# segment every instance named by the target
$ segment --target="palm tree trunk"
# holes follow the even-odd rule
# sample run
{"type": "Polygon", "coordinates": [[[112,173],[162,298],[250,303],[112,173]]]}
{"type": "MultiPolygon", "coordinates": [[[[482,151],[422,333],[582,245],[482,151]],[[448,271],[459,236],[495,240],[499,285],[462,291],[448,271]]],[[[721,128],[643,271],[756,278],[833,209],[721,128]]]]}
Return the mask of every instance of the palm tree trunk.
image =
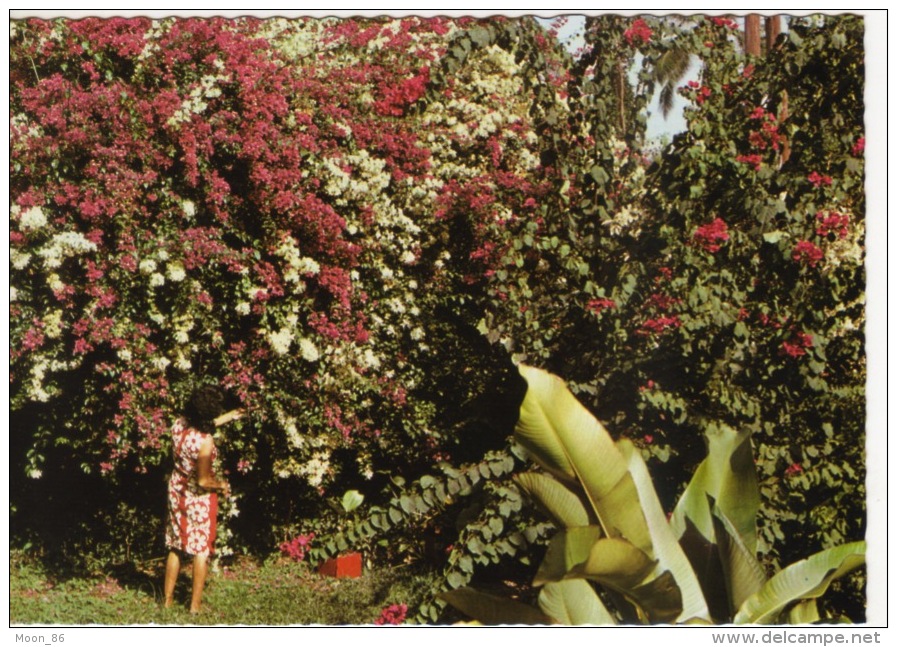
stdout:
{"type": "Polygon", "coordinates": [[[756,14],[745,15],[745,51],[747,55],[760,57],[761,53],[760,22],[760,16],[756,14]]]}
{"type": "Polygon", "coordinates": [[[765,18],[766,42],[766,51],[771,52],[775,45],[776,40],[781,32],[781,16],[775,15],[777,16],[770,16],[765,18]]]}

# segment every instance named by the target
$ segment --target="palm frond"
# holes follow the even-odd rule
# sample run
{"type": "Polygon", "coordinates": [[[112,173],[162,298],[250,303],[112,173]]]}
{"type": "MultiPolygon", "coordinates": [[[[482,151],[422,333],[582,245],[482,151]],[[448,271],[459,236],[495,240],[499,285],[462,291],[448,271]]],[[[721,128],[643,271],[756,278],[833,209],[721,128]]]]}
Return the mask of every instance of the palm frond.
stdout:
{"type": "Polygon", "coordinates": [[[675,96],[675,88],[685,76],[690,66],[691,60],[691,55],[689,51],[680,47],[673,47],[660,56],[655,64],[654,73],[655,80],[662,85],[659,100],[662,113],[665,119],[671,110],[675,96]]]}

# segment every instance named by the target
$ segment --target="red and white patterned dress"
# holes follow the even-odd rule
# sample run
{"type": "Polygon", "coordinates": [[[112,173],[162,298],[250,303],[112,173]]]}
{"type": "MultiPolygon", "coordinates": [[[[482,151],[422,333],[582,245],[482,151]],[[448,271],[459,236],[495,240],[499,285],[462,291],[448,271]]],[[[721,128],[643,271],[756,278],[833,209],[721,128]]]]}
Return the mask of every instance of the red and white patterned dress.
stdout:
{"type": "MultiPolygon", "coordinates": [[[[186,425],[183,420],[178,420],[172,427],[175,466],[169,480],[168,496],[169,519],[166,528],[166,546],[171,549],[178,550],[190,555],[207,555],[213,553],[216,534],[217,502],[217,494],[199,486],[197,463],[201,445],[205,437],[203,433],[186,425]]],[[[213,444],[212,461],[216,459],[216,451],[213,444]]]]}

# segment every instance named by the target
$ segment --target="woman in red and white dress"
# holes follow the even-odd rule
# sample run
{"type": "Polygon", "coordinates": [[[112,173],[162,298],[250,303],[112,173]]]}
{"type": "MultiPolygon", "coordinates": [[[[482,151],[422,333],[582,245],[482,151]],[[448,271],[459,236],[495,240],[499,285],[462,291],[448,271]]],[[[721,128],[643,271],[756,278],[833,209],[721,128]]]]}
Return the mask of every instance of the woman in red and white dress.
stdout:
{"type": "Polygon", "coordinates": [[[212,437],[215,427],[242,417],[243,411],[239,409],[224,413],[224,393],[216,387],[201,387],[193,394],[187,408],[185,417],[176,421],[172,428],[174,464],[168,487],[168,522],[166,526],[166,545],[170,550],[167,561],[164,586],[165,606],[172,606],[175,586],[180,569],[182,555],[193,556],[193,586],[190,611],[194,613],[199,611],[208,568],[208,556],[214,552],[217,516],[217,494],[221,492],[228,496],[229,485],[215,476],[212,466],[217,454],[212,437]]]}

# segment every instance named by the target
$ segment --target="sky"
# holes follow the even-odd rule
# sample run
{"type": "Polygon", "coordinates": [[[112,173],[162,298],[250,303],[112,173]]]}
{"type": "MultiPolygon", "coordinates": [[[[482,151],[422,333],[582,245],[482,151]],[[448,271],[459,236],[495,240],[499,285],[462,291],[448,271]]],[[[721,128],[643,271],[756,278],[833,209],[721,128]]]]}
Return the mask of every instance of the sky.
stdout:
{"type": "MultiPolygon", "coordinates": [[[[659,107],[659,96],[656,92],[648,107],[648,117],[646,133],[646,139],[651,140],[659,139],[666,135],[670,138],[675,134],[686,130],[687,126],[684,114],[684,109],[688,104],[685,98],[677,94],[674,97],[673,106],[667,117],[664,117],[659,107]]],[[[582,35],[585,19],[584,15],[570,15],[566,24],[558,32],[558,38],[572,53],[585,43],[582,35]]],[[[693,62],[682,82],[684,84],[691,80],[696,80],[700,70],[700,64],[697,58],[693,56],[693,62]]],[[[630,80],[634,84],[640,62],[640,57],[630,74],[630,80]]],[[[551,19],[538,19],[546,28],[550,25],[551,19]]]]}

